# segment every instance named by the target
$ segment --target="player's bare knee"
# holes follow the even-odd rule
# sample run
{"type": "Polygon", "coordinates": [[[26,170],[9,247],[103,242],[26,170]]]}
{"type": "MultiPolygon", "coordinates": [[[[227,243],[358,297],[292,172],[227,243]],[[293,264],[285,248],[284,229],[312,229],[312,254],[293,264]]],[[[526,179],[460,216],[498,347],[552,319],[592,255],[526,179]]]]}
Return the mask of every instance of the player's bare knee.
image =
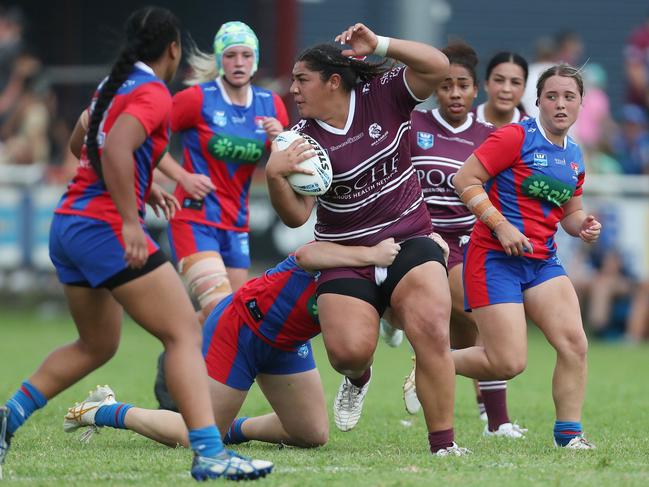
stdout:
{"type": "Polygon", "coordinates": [[[94,340],[89,340],[80,338],[77,342],[77,346],[98,366],[102,365],[110,360],[117,352],[119,344],[119,339],[113,340],[108,339],[94,340]]]}
{"type": "Polygon", "coordinates": [[[323,446],[328,442],[329,434],[328,424],[324,423],[320,425],[314,425],[307,430],[303,430],[295,435],[290,435],[295,445],[304,448],[315,448],[323,446]]]}
{"type": "Polygon", "coordinates": [[[493,371],[495,375],[494,379],[503,380],[508,380],[512,379],[523,372],[526,368],[527,362],[526,358],[520,357],[503,357],[496,362],[493,371]]]}
{"type": "Polygon", "coordinates": [[[327,349],[329,360],[333,368],[340,373],[345,375],[352,374],[358,371],[366,370],[369,366],[373,357],[374,347],[367,345],[344,343],[341,342],[333,346],[328,346],[327,349]]]}
{"type": "Polygon", "coordinates": [[[426,350],[430,353],[435,351],[439,352],[448,350],[450,345],[449,328],[449,319],[447,314],[434,314],[428,317],[421,316],[414,318],[407,318],[404,324],[404,329],[409,340],[413,345],[415,351],[420,348],[426,350]]]}
{"type": "Polygon", "coordinates": [[[585,360],[588,349],[588,341],[586,335],[583,331],[583,328],[568,334],[560,341],[556,348],[559,354],[571,356],[580,360],[585,360]]]}

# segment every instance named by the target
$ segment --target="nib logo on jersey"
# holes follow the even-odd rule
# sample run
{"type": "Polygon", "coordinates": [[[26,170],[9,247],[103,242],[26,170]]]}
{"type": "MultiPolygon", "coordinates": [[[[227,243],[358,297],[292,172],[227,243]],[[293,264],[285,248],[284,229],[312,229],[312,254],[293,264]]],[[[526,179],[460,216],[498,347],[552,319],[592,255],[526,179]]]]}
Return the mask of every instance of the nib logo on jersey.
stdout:
{"type": "Polygon", "coordinates": [[[224,160],[231,162],[256,163],[262,157],[264,145],[262,141],[218,134],[216,134],[208,141],[208,147],[209,153],[217,159],[224,160]]]}
{"type": "Polygon", "coordinates": [[[574,192],[572,188],[562,182],[550,177],[536,174],[528,177],[522,183],[522,191],[526,196],[541,200],[547,201],[559,207],[566,203],[572,196],[574,192]]]}
{"type": "Polygon", "coordinates": [[[307,307],[307,312],[316,323],[319,323],[319,319],[317,301],[315,295],[314,295],[309,298],[306,305],[307,307]]]}

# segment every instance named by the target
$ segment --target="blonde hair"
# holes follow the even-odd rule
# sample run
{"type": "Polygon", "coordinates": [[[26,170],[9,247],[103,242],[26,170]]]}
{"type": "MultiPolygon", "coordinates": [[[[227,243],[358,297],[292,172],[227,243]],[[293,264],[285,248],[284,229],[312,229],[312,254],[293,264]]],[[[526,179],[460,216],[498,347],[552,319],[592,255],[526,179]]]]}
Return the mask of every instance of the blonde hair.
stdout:
{"type": "Polygon", "coordinates": [[[207,53],[200,50],[195,43],[190,42],[187,51],[187,62],[191,69],[190,75],[185,79],[184,83],[189,86],[214,80],[218,77],[218,72],[216,62],[213,54],[207,53]]]}

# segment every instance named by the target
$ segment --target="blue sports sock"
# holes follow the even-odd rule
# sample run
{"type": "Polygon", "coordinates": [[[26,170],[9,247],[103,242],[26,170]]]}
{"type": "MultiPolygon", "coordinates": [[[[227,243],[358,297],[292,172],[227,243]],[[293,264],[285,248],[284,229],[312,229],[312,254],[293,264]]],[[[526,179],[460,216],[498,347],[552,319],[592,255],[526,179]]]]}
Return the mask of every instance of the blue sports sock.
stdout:
{"type": "Polygon", "coordinates": [[[37,389],[29,381],[25,381],[12,397],[8,401],[6,405],[11,412],[8,418],[8,424],[7,426],[9,435],[13,435],[18,428],[25,422],[34,411],[43,407],[47,404],[47,398],[37,389]]]}
{"type": "Polygon", "coordinates": [[[198,455],[208,457],[214,457],[223,451],[223,444],[221,440],[221,436],[218,429],[215,425],[197,429],[193,429],[189,431],[189,440],[191,449],[198,455]]]}
{"type": "Polygon", "coordinates": [[[234,420],[223,439],[223,443],[226,445],[237,444],[243,443],[248,441],[248,438],[243,434],[242,430],[242,426],[243,422],[249,418],[247,417],[241,417],[234,420]]]}
{"type": "Polygon", "coordinates": [[[125,417],[128,410],[133,407],[133,405],[119,402],[114,404],[101,406],[97,411],[95,417],[95,424],[98,426],[107,426],[119,429],[126,429],[124,422],[125,417]]]}
{"type": "Polygon", "coordinates": [[[557,445],[561,446],[565,446],[574,438],[578,436],[582,435],[582,427],[581,422],[559,421],[555,421],[554,430],[554,437],[557,445]]]}

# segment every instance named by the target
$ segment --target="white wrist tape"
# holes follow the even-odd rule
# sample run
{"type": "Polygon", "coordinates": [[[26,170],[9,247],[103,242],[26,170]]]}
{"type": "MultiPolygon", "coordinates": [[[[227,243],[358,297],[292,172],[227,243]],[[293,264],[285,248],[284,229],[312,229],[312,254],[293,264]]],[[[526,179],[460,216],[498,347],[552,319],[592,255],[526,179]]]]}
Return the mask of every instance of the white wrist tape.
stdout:
{"type": "Polygon", "coordinates": [[[388,37],[377,35],[377,45],[373,53],[375,55],[383,57],[386,57],[388,49],[390,42],[390,38],[388,37]]]}

